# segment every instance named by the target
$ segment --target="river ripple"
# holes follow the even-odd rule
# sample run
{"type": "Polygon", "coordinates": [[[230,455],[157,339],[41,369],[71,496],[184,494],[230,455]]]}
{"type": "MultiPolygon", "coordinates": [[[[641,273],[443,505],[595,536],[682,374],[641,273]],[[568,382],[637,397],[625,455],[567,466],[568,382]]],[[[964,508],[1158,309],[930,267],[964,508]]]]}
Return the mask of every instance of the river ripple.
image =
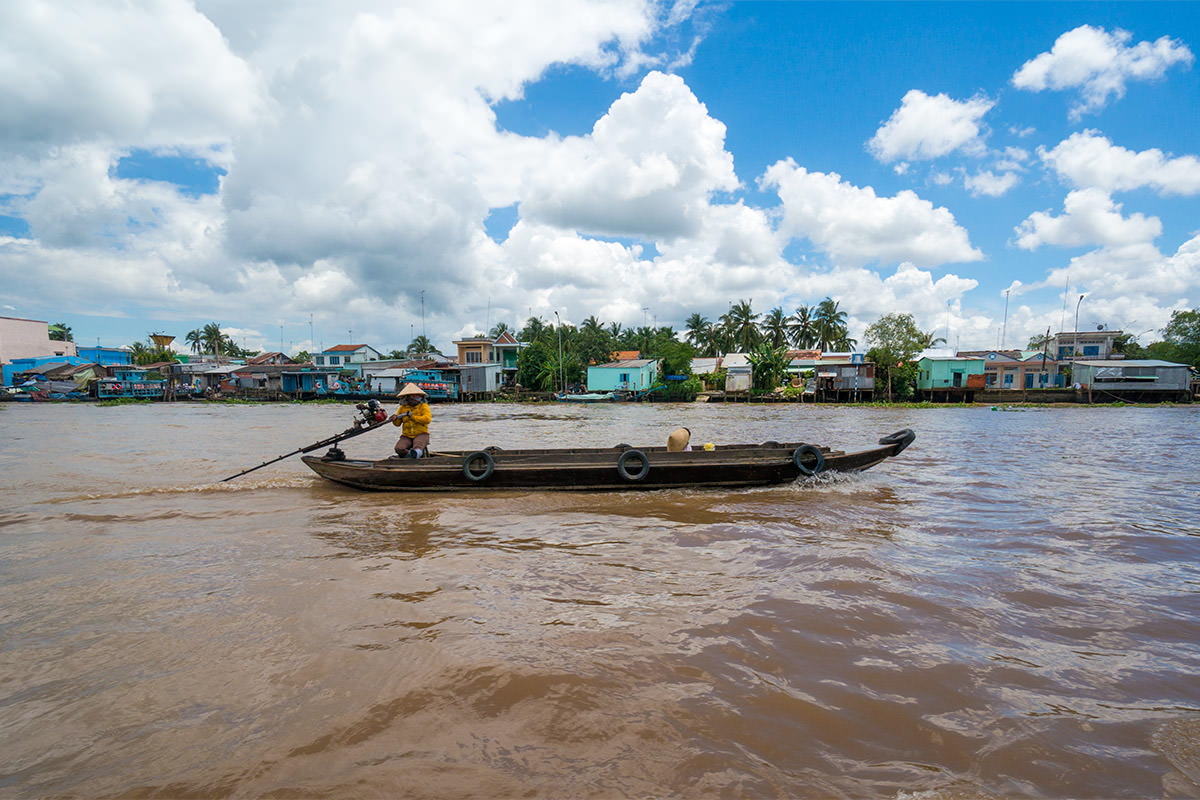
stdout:
{"type": "MultiPolygon", "coordinates": [[[[859,476],[759,490],[585,494],[522,492],[454,496],[365,494],[321,482],[294,458],[223,484],[220,478],[347,427],[350,406],[187,404],[109,407],[8,403],[0,412],[0,796],[605,797],[1186,797],[1200,795],[1200,499],[1200,408],[876,409],[757,405],[435,406],[434,449],[660,443],[678,423],[691,427],[694,442],[805,440],[856,450],[903,426],[919,435],[903,455],[859,476]]],[[[390,433],[372,433],[345,443],[350,456],[389,453],[390,433]]]]}

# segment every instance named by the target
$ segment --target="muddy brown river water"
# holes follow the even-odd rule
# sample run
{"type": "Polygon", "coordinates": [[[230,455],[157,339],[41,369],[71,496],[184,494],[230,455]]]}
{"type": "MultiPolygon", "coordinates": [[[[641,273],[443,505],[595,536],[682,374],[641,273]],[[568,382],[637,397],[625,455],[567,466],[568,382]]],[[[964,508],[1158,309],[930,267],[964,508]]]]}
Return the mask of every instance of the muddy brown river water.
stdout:
{"type": "MultiPolygon", "coordinates": [[[[122,406],[0,403],[0,797],[803,797],[929,798],[1200,797],[1200,408],[896,409],[688,404],[434,406],[433,448],[661,444],[676,424],[691,427],[694,443],[804,440],[856,450],[903,426],[918,432],[910,450],[863,475],[757,490],[581,493],[368,494],[322,482],[294,458],[223,484],[218,479],[348,427],[351,406],[189,404],[122,406]]],[[[349,456],[390,453],[392,432],[367,434],[343,445],[349,456]]]]}

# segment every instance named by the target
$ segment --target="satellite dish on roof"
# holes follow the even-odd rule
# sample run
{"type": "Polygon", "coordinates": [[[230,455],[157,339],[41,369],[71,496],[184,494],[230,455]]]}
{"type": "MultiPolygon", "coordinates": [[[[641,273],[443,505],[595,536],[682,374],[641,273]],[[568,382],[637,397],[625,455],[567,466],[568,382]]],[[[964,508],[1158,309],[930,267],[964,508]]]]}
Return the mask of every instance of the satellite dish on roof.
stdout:
{"type": "Polygon", "coordinates": [[[1102,324],[1098,324],[1096,328],[1097,331],[1103,331],[1105,326],[1102,324]]]}

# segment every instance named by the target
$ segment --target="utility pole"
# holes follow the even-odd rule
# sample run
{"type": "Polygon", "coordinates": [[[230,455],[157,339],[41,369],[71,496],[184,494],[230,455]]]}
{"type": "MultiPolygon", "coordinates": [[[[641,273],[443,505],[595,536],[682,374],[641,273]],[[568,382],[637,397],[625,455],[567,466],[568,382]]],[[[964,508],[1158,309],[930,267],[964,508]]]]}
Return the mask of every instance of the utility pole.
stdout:
{"type": "Polygon", "coordinates": [[[1004,348],[1006,341],[1006,331],[1008,307],[1010,290],[1006,289],[1005,292],[1005,306],[1003,328],[1001,343],[1001,349],[1004,348]]]}
{"type": "Polygon", "coordinates": [[[315,339],[313,331],[313,315],[310,311],[310,318],[309,322],[310,332],[310,337],[309,348],[315,348],[315,339]]]}
{"type": "Polygon", "coordinates": [[[559,358],[560,385],[564,396],[566,392],[563,363],[561,327],[561,320],[556,309],[555,314],[558,332],[559,358]]]}
{"type": "Polygon", "coordinates": [[[422,336],[425,338],[426,334],[424,312],[424,296],[425,290],[421,289],[420,292],[421,318],[422,322],[422,336]]]}

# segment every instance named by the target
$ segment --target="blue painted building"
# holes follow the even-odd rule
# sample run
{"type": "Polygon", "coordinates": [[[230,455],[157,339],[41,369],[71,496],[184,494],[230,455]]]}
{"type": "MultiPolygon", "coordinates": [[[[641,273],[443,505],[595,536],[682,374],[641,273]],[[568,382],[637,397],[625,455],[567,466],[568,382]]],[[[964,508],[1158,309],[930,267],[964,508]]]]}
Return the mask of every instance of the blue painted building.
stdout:
{"type": "Polygon", "coordinates": [[[657,378],[659,361],[655,359],[629,359],[588,367],[587,378],[587,391],[592,392],[627,391],[634,392],[644,391],[653,386],[657,378]]]}
{"type": "Polygon", "coordinates": [[[90,362],[107,366],[118,365],[132,365],[132,351],[127,348],[93,347],[77,346],[78,356],[90,362]]]}

